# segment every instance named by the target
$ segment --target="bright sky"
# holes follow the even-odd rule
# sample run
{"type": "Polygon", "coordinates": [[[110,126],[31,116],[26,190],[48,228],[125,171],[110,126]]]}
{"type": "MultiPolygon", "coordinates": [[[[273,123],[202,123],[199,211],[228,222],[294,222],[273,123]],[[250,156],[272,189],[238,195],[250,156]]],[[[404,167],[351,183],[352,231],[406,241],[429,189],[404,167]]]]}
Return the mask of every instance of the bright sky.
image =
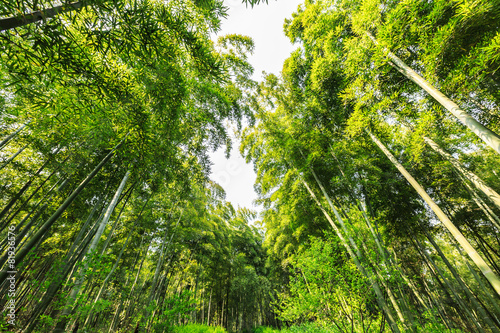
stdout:
{"type": "MultiPolygon", "coordinates": [[[[252,8],[241,3],[242,0],[224,0],[229,9],[228,17],[222,24],[222,30],[218,35],[234,34],[234,33],[248,36],[254,39],[255,47],[254,53],[248,60],[255,69],[253,79],[258,81],[262,80],[262,71],[269,73],[279,74],[284,61],[296,47],[291,44],[283,32],[283,25],[285,18],[291,18],[291,14],[296,11],[298,6],[304,0],[269,0],[269,4],[260,4],[252,8]]],[[[239,142],[234,141],[230,159],[226,160],[224,156],[224,150],[220,149],[210,155],[213,163],[211,178],[222,186],[226,192],[226,200],[231,202],[235,208],[239,206],[259,210],[252,202],[258,197],[252,188],[256,178],[252,164],[246,164],[244,159],[239,153],[239,142]]]]}

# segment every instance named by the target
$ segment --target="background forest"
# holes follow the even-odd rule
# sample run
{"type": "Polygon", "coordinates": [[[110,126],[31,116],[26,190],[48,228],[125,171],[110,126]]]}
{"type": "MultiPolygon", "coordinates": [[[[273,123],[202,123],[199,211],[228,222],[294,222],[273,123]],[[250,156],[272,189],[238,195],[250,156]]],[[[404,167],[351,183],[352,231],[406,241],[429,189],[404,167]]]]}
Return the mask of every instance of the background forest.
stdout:
{"type": "MultiPolygon", "coordinates": [[[[500,162],[500,4],[499,0],[402,0],[306,0],[284,24],[284,33],[298,47],[285,62],[280,75],[267,74],[260,83],[251,79],[253,69],[247,58],[255,48],[251,38],[235,34],[213,39],[228,11],[222,0],[89,0],[73,1],[32,0],[0,2],[0,281],[1,331],[19,332],[500,332],[500,180],[497,173],[500,162]],[[264,210],[259,214],[247,208],[233,208],[220,185],[210,180],[210,152],[220,147],[232,148],[228,123],[237,125],[241,153],[258,173],[255,187],[264,210]]],[[[246,4],[264,6],[260,0],[248,0],[246,4]]]]}

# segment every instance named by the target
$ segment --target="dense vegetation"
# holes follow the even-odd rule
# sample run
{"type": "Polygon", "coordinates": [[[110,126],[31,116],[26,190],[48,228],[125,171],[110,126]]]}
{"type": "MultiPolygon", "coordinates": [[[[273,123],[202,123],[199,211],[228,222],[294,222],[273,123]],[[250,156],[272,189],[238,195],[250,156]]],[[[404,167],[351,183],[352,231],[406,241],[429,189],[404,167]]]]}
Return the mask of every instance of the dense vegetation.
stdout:
{"type": "Polygon", "coordinates": [[[261,83],[254,83],[248,57],[254,46],[250,38],[233,34],[211,41],[227,11],[221,0],[87,0],[72,2],[26,0],[0,3],[0,159],[1,329],[13,332],[407,332],[500,332],[500,181],[498,177],[500,133],[500,4],[497,0],[455,1],[307,0],[284,25],[285,33],[298,48],[284,63],[281,75],[266,75],[261,83]],[[263,208],[260,218],[250,209],[232,207],[220,186],[210,180],[209,152],[225,145],[228,154],[232,146],[226,123],[236,123],[242,141],[240,152],[254,164],[257,175],[255,187],[263,208]]]}

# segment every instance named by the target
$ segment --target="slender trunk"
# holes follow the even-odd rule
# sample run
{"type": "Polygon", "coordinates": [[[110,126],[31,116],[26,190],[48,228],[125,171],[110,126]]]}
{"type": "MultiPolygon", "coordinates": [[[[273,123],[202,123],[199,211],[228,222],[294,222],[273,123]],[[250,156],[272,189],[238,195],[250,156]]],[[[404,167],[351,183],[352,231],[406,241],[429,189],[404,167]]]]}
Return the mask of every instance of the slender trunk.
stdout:
{"type": "Polygon", "coordinates": [[[210,315],[212,299],[212,295],[213,287],[211,287],[210,292],[208,308],[207,317],[207,325],[210,326],[210,315]]]}
{"type": "Polygon", "coordinates": [[[469,193],[471,197],[478,207],[481,209],[493,226],[496,226],[500,231],[500,219],[491,209],[469,184],[463,176],[459,175],[462,182],[469,193]]]}
{"type": "MultiPolygon", "coordinates": [[[[380,240],[379,236],[374,230],[369,218],[366,213],[363,205],[351,191],[352,185],[351,181],[347,178],[343,170],[340,165],[340,162],[331,149],[331,154],[337,162],[337,165],[344,179],[348,184],[348,193],[351,199],[356,205],[361,213],[370,233],[376,244],[384,263],[384,270],[389,274],[394,274],[388,271],[388,267],[394,268],[407,281],[409,281],[404,275],[397,265],[393,263],[391,259],[388,255],[387,249],[381,245],[382,241],[380,240]]],[[[376,271],[379,278],[386,288],[392,304],[397,312],[400,319],[404,324],[404,316],[403,316],[390,287],[385,285],[380,274],[376,271]]],[[[403,293],[399,290],[398,294],[404,305],[406,313],[412,324],[412,329],[413,331],[414,324],[411,311],[405,301],[403,293]]],[[[316,176],[314,177],[328,198],[328,196],[324,189],[316,176]]],[[[368,249],[363,244],[366,252],[368,253],[368,249]]]]}
{"type": "Polygon", "coordinates": [[[9,158],[0,166],[0,170],[2,170],[4,168],[11,162],[20,154],[27,148],[28,144],[27,144],[21,148],[13,155],[9,158]]]}
{"type": "MultiPolygon", "coordinates": [[[[387,305],[384,298],[379,286],[377,282],[369,275],[367,273],[348,243],[340,231],[324,208],[316,197],[313,191],[309,187],[305,181],[302,182],[318,206],[325,216],[340,239],[342,243],[355,263],[359,271],[368,279],[370,284],[375,292],[377,301],[379,305],[385,316],[390,324],[391,330],[398,333],[400,332],[399,328],[397,325],[392,312],[387,305]]],[[[334,207],[333,210],[339,223],[343,223],[342,219],[337,211],[334,207]]]]}
{"type": "MultiPolygon", "coordinates": [[[[451,155],[445,151],[435,142],[428,137],[424,137],[425,142],[433,149],[437,152],[447,160],[467,179],[472,183],[480,190],[500,209],[500,195],[490,187],[481,179],[477,175],[461,166],[459,162],[451,155]]],[[[500,224],[496,227],[500,229],[500,224]]]]}
{"type": "Polygon", "coordinates": [[[97,247],[98,242],[99,242],[102,235],[114,210],[120,196],[130,175],[130,171],[127,171],[120,184],[112,200],[109,205],[105,214],[101,222],[98,230],[96,235],[93,240],[90,247],[90,251],[94,251],[97,247]]]}
{"type": "Polygon", "coordinates": [[[153,299],[155,294],[157,281],[158,277],[163,265],[163,261],[165,253],[168,252],[171,242],[175,233],[175,231],[181,219],[183,212],[184,211],[182,211],[172,231],[172,233],[170,239],[167,244],[168,229],[166,230],[163,242],[156,267],[150,293],[146,307],[148,307],[153,299]]]}
{"type": "Polygon", "coordinates": [[[28,122],[24,124],[14,132],[7,137],[3,140],[0,143],[0,150],[4,148],[6,145],[11,140],[21,131],[31,122],[29,120],[28,122]]]}
{"type": "Polygon", "coordinates": [[[51,18],[61,13],[69,12],[84,7],[84,1],[76,1],[78,2],[68,3],[63,5],[57,6],[40,11],[35,11],[28,14],[12,17],[0,19],[0,31],[2,31],[24,26],[34,22],[40,21],[46,19],[51,18]]]}
{"type": "MultiPolygon", "coordinates": [[[[344,232],[348,238],[351,245],[357,254],[358,259],[359,261],[362,257],[361,253],[358,247],[350,235],[348,230],[334,205],[333,204],[326,190],[323,186],[316,174],[312,168],[309,168],[316,182],[320,188],[328,203],[330,207],[336,216],[344,232]]],[[[405,319],[390,289],[386,288],[388,292],[390,300],[394,307],[396,311],[401,322],[406,326],[405,319]]],[[[375,271],[380,279],[382,278],[375,269],[375,271]]],[[[383,283],[383,281],[380,282],[383,283]]]]}
{"type": "MultiPolygon", "coordinates": [[[[6,219],[6,221],[2,227],[1,231],[12,222],[12,221],[17,215],[30,201],[38,192],[52,176],[58,172],[59,168],[58,166],[47,178],[44,179],[44,180],[33,192],[13,214],[6,219]]],[[[15,232],[17,233],[22,226],[25,220],[23,217],[23,222],[19,223],[21,224],[16,225],[16,229],[15,232]]],[[[53,187],[49,190],[49,194],[51,192],[53,187]]],[[[39,203],[38,203],[35,208],[38,207],[39,203]]],[[[56,184],[59,182],[57,180],[56,184]]],[[[31,215],[32,211],[29,215],[31,215]]]]}
{"type": "MultiPolygon", "coordinates": [[[[130,175],[130,171],[127,171],[114,195],[114,196],[109,205],[103,218],[100,223],[96,233],[87,251],[87,254],[92,254],[95,250],[105,228],[112,214],[120,196],[130,175]]],[[[87,261],[81,275],[77,280],[71,291],[68,299],[64,309],[62,313],[62,318],[60,322],[56,325],[54,332],[64,332],[66,325],[67,321],[67,317],[71,312],[74,303],[82,285],[85,277],[85,273],[88,268],[89,262],[87,261]]]]}
{"type": "MultiPolygon", "coordinates": [[[[167,244],[168,227],[166,230],[159,256],[155,270],[155,272],[152,283],[150,293],[144,312],[144,317],[146,321],[146,330],[149,331],[149,326],[152,322],[154,318],[150,320],[150,316],[153,317],[154,317],[154,312],[156,309],[153,311],[153,316],[152,316],[148,309],[152,301],[154,301],[158,283],[158,278],[159,274],[163,268],[164,257],[168,250],[173,239],[175,232],[183,214],[183,210],[182,210],[176,223],[172,231],[170,238],[167,244]]],[[[167,264],[171,263],[169,261],[167,264]]],[[[181,282],[179,279],[179,284],[181,282]]]]}
{"type": "MultiPolygon", "coordinates": [[[[468,260],[464,260],[469,270],[478,284],[480,288],[486,295],[491,305],[494,307],[495,311],[494,315],[495,317],[496,322],[500,324],[500,319],[498,316],[500,313],[500,307],[497,300],[495,299],[495,295],[498,300],[498,294],[490,292],[491,290],[490,286],[488,284],[488,286],[484,284],[482,279],[481,278],[476,272],[473,267],[469,264],[468,260]]],[[[461,250],[460,247],[455,244],[454,244],[460,255],[463,255],[461,250]]]]}
{"type": "MultiPolygon", "coordinates": [[[[10,209],[19,199],[30,186],[35,179],[44,169],[50,160],[50,157],[35,173],[27,183],[15,194],[4,208],[0,213],[0,221],[4,216],[10,209]]],[[[37,190],[46,182],[44,181],[38,188],[37,190]]]]}
{"type": "MultiPolygon", "coordinates": [[[[414,82],[427,92],[438,102],[455,116],[459,120],[480,138],[498,153],[500,153],[500,138],[498,135],[481,124],[466,112],[459,107],[456,103],[451,100],[438,90],[408,66],[399,58],[390,51],[387,56],[392,60],[391,64],[394,67],[409,79],[414,82]]],[[[371,35],[368,31],[367,34],[374,43],[378,46],[378,43],[372,34],[371,35]]]]}
{"type": "Polygon", "coordinates": [[[451,264],[443,253],[438,245],[434,240],[432,236],[423,227],[422,229],[427,238],[436,250],[438,254],[449,270],[467,297],[472,303],[475,308],[479,312],[485,323],[487,323],[490,328],[493,332],[500,333],[492,320],[486,313],[481,305],[477,301],[474,295],[470,292],[468,287],[464,282],[455,269],[451,264]]]}
{"type": "MultiPolygon", "coordinates": [[[[16,237],[19,243],[18,247],[22,247],[23,243],[22,242],[25,236],[36,223],[41,215],[43,214],[50,203],[51,203],[52,197],[55,193],[52,193],[45,204],[40,208],[30,221],[22,230],[20,233],[18,233],[16,237]]],[[[7,253],[6,251],[0,260],[0,268],[4,265],[8,258],[8,252],[7,253]]],[[[66,184],[63,182],[59,187],[57,191],[59,192],[64,186],[66,184]]],[[[27,215],[20,224],[22,225],[27,217],[29,217],[29,215],[27,215]]],[[[55,187],[58,184],[54,184],[55,187]]]]}
{"type": "Polygon", "coordinates": [[[371,138],[408,181],[423,199],[430,207],[458,242],[465,250],[470,257],[479,268],[497,292],[500,294],[500,280],[484,260],[455,226],[438,206],[425,191],[388,150],[370,131],[367,131],[371,138]]]}
{"type": "MultiPolygon", "coordinates": [[[[434,308],[437,309],[439,315],[447,328],[450,329],[454,327],[448,323],[448,319],[452,316],[448,316],[442,304],[442,303],[437,301],[435,296],[424,279],[423,281],[424,287],[425,291],[426,290],[428,301],[429,299],[429,303],[432,307],[434,304],[434,308]]],[[[460,315],[457,310],[457,309],[454,308],[458,316],[458,319],[462,321],[463,326],[468,326],[463,323],[463,322],[460,315]]]]}
{"type": "Polygon", "coordinates": [[[139,275],[142,269],[143,265],[148,253],[149,248],[150,244],[145,252],[140,265],[139,267],[132,286],[126,301],[128,303],[124,306],[125,310],[125,317],[127,318],[131,318],[130,314],[129,309],[130,311],[134,291],[138,281],[139,275]]]}
{"type": "Polygon", "coordinates": [[[84,242],[80,243],[81,238],[77,237],[66,257],[67,261],[60,271],[60,275],[51,283],[43,297],[31,314],[30,318],[27,322],[25,331],[30,332],[34,329],[39,319],[39,315],[46,309],[63,283],[63,282],[75,265],[78,262],[83,259],[87,248],[91,241],[96,230],[96,226],[88,232],[84,242]],[[72,256],[71,255],[78,245],[80,248],[79,254],[72,256]]]}
{"type": "MultiPolygon", "coordinates": [[[[122,206],[120,211],[117,216],[110,232],[103,246],[103,248],[100,255],[104,255],[107,248],[109,244],[115,229],[121,216],[124,209],[125,208],[132,193],[133,188],[135,184],[133,185],[132,185],[128,191],[127,197],[126,197],[123,205],[122,206]]],[[[142,215],[142,211],[141,209],[141,213],[142,215]]]]}
{"type": "Polygon", "coordinates": [[[135,225],[128,235],[126,240],[111,270],[106,277],[102,284],[92,305],[86,320],[85,319],[84,326],[87,326],[89,320],[91,316],[94,305],[97,303],[100,298],[101,294],[110,278],[113,274],[118,265],[119,261],[120,261],[124,251],[127,246],[133,231],[135,229],[135,225]]]}
{"type": "MultiPolygon", "coordinates": [[[[92,305],[92,309],[100,297],[101,293],[107,282],[116,268],[121,257],[125,247],[132,232],[136,227],[149,200],[152,196],[152,193],[143,205],[135,221],[123,248],[122,249],[115,264],[103,283],[101,288],[99,291],[97,296],[92,305]]],[[[118,220],[128,200],[133,188],[135,184],[134,183],[129,190],[128,196],[125,201],[123,206],[116,220],[118,220]]],[[[86,326],[88,322],[92,315],[91,311],[85,321],[84,325],[86,326]]],[[[109,242],[109,236],[108,238],[106,242],[109,242]]],[[[104,253],[104,248],[101,255],[104,253]]],[[[107,244],[103,245],[106,246],[107,244]]],[[[135,261],[134,266],[135,268],[135,261]]],[[[141,242],[142,245],[142,239],[141,242]]]]}
{"type": "MultiPolygon", "coordinates": [[[[138,251],[135,259],[131,269],[129,271],[127,275],[127,278],[123,286],[122,290],[120,294],[120,301],[118,307],[117,306],[107,333],[109,333],[115,331],[115,329],[118,323],[118,319],[121,312],[123,308],[124,302],[125,297],[124,296],[125,292],[124,291],[128,285],[131,277],[132,276],[134,271],[135,271],[136,265],[140,258],[141,258],[142,250],[142,245],[145,239],[144,234],[142,235],[140,244],[138,247],[139,251],[138,251]]],[[[150,246],[146,244],[146,252],[148,248],[150,246]]]]}

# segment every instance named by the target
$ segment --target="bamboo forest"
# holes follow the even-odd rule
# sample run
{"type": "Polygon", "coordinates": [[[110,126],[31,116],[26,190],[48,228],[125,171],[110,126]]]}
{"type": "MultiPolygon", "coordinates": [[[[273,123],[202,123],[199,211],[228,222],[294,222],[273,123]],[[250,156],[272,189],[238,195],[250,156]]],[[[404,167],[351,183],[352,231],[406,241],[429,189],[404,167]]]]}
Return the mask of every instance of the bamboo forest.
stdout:
{"type": "MultiPolygon", "coordinates": [[[[0,0],[0,332],[80,332],[267,333],[500,332],[500,0],[304,0],[280,23],[280,33],[293,50],[280,65],[279,73],[255,73],[252,57],[257,45],[252,36],[220,33],[231,4],[264,12],[283,0],[11,0],[0,0]],[[256,195],[250,208],[232,202],[223,183],[212,178],[214,151],[244,159],[257,179],[246,196],[256,195]]],[[[255,21],[255,30],[267,23],[255,21]]]]}

